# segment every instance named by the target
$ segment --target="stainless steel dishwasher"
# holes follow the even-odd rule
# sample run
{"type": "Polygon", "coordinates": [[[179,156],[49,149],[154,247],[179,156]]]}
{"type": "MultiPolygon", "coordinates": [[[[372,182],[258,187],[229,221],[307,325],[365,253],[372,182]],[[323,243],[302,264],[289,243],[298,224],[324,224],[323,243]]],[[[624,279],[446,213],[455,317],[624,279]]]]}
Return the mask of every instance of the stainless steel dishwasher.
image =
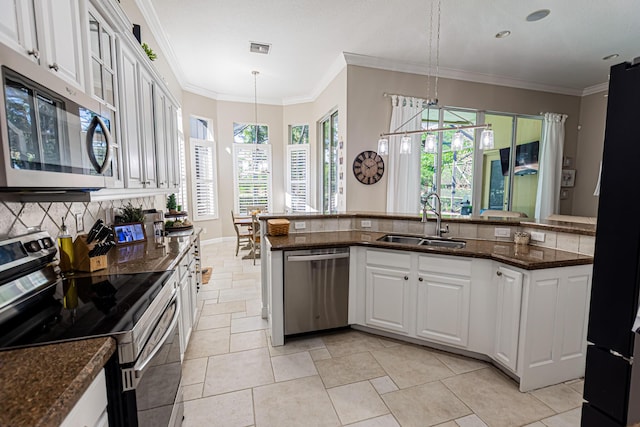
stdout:
{"type": "Polygon", "coordinates": [[[284,329],[285,335],[335,328],[348,325],[349,265],[349,248],[328,248],[285,252],[284,281],[284,329]]]}

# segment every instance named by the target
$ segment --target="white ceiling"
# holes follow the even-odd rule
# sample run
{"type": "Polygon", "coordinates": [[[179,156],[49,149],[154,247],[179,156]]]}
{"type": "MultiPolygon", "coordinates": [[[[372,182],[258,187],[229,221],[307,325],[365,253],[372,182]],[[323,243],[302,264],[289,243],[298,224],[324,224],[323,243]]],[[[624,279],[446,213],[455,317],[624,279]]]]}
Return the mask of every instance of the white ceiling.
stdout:
{"type": "MultiPolygon", "coordinates": [[[[425,73],[428,65],[429,0],[136,0],[150,22],[151,29],[168,56],[180,81],[184,88],[220,99],[253,101],[254,93],[252,70],[258,70],[258,102],[284,104],[313,100],[345,64],[343,51],[350,63],[425,73]],[[271,54],[263,55],[249,52],[249,41],[272,43],[271,54]]],[[[610,65],[640,56],[640,0],[527,0],[441,0],[440,75],[465,79],[572,94],[582,94],[584,90],[606,82],[610,65]],[[546,8],[552,11],[547,18],[538,22],[527,22],[525,18],[530,12],[546,8]],[[511,30],[511,36],[500,40],[494,37],[500,30],[511,30]],[[601,59],[610,53],[620,53],[620,58],[607,61],[601,59]]]]}

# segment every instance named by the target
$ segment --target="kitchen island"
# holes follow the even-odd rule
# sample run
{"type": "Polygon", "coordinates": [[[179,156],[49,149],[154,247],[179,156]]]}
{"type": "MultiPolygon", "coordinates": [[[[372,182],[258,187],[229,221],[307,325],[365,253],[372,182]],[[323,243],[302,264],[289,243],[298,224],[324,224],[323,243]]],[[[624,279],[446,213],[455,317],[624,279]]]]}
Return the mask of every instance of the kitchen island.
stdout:
{"type": "MultiPolygon", "coordinates": [[[[583,376],[586,347],[586,330],[591,281],[593,233],[588,227],[559,224],[552,225],[497,219],[445,219],[454,238],[467,242],[464,248],[457,249],[378,241],[387,234],[423,236],[433,234],[433,222],[422,223],[418,218],[363,214],[348,214],[324,217],[305,215],[297,217],[290,216],[290,234],[286,236],[265,236],[263,247],[263,312],[270,319],[272,345],[282,345],[284,341],[283,272],[288,250],[349,246],[350,258],[348,315],[351,327],[490,361],[520,382],[520,390],[525,391],[583,376]],[[514,231],[541,230],[542,245],[517,245],[512,242],[514,231]]],[[[275,216],[260,217],[265,220],[275,216]]]]}

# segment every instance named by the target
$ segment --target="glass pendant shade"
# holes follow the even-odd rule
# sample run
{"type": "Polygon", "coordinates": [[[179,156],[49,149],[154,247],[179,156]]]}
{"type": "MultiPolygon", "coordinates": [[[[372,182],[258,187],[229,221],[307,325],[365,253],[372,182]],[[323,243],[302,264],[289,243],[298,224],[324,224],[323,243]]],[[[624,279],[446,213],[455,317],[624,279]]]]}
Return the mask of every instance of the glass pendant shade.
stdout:
{"type": "Polygon", "coordinates": [[[494,134],[492,129],[484,129],[481,134],[480,147],[482,149],[493,149],[494,147],[494,134]]]}
{"type": "Polygon", "coordinates": [[[432,153],[432,154],[437,152],[437,138],[435,134],[431,133],[428,133],[425,140],[424,152],[428,153],[432,153]]]}
{"type": "Polygon", "coordinates": [[[381,138],[378,140],[378,144],[377,153],[382,156],[383,155],[388,155],[389,151],[389,142],[387,138],[381,138]]]}
{"type": "Polygon", "coordinates": [[[457,131],[452,138],[451,147],[452,150],[455,151],[461,150],[463,147],[464,141],[464,137],[462,133],[463,132],[457,131]]]}
{"type": "Polygon", "coordinates": [[[400,153],[401,154],[411,154],[411,137],[410,137],[406,135],[401,138],[400,153]]]}

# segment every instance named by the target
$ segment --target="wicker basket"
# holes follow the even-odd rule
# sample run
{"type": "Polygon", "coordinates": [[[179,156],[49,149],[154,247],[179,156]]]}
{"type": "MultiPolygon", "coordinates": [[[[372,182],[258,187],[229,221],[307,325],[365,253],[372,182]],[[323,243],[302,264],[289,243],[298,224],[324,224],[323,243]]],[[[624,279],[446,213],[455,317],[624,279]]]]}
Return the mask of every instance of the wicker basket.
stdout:
{"type": "Polygon", "coordinates": [[[273,236],[288,235],[290,222],[286,219],[271,219],[267,221],[267,234],[273,236]]]}

